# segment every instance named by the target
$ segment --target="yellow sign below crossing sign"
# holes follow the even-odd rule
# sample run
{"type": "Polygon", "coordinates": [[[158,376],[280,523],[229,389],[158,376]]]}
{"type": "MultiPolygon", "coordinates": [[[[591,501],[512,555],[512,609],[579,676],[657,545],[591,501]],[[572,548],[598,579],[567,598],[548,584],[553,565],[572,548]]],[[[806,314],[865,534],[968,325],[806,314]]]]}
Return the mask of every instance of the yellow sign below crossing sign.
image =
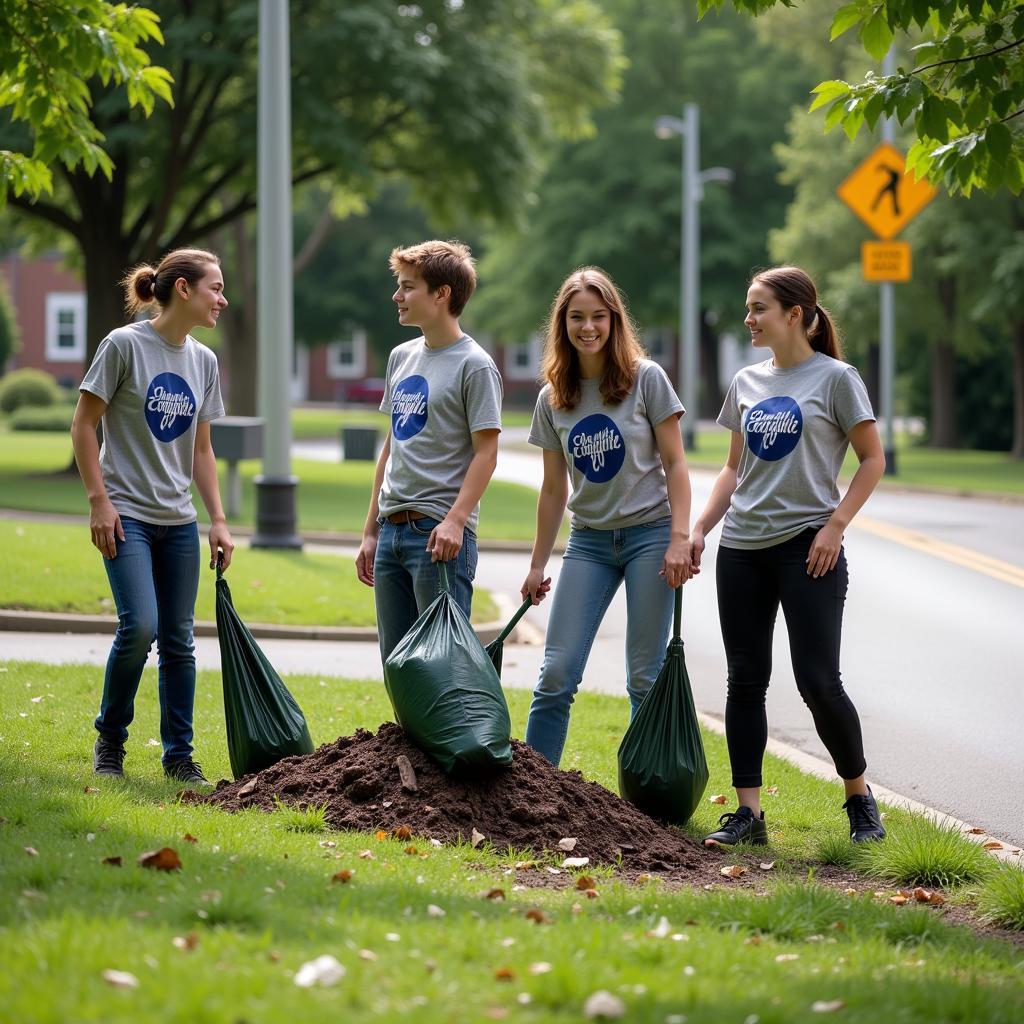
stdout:
{"type": "Polygon", "coordinates": [[[909,243],[902,241],[867,241],[862,244],[862,268],[865,281],[873,282],[905,282],[911,280],[911,248],[909,243]]]}
{"type": "Polygon", "coordinates": [[[883,141],[849,176],[837,189],[837,194],[867,225],[880,238],[886,240],[894,238],[938,193],[925,179],[918,180],[905,171],[905,157],[896,147],[883,141]]]}

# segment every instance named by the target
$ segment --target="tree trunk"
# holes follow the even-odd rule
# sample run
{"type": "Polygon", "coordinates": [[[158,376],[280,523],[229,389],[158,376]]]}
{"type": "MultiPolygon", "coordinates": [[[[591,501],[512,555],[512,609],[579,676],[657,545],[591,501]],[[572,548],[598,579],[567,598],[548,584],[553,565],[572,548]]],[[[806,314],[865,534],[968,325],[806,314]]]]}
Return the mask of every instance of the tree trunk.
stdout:
{"type": "MultiPolygon", "coordinates": [[[[931,343],[929,442],[929,448],[959,448],[959,439],[955,419],[955,349],[952,342],[940,339],[931,343]]],[[[944,313],[944,322],[952,329],[955,319],[956,305],[955,280],[947,277],[938,282],[939,297],[944,313]]]]}
{"type": "Polygon", "coordinates": [[[1013,402],[1014,418],[1013,441],[1011,451],[1011,459],[1024,460],[1024,319],[1018,319],[1013,326],[1013,402]]]}
{"type": "Polygon", "coordinates": [[[258,319],[256,286],[253,262],[254,240],[248,229],[248,219],[240,218],[230,226],[234,259],[234,278],[226,282],[226,292],[234,296],[222,323],[224,342],[223,350],[228,410],[234,415],[254,416],[258,414],[258,319]]]}
{"type": "Polygon", "coordinates": [[[125,271],[124,255],[118,244],[120,240],[115,237],[109,245],[92,245],[83,250],[87,304],[86,329],[86,369],[91,365],[100,344],[111,331],[127,322],[124,306],[124,295],[119,282],[125,271]]]}
{"type": "Polygon", "coordinates": [[[700,335],[700,391],[698,403],[699,418],[715,420],[719,414],[724,397],[720,385],[719,337],[711,327],[702,321],[700,335]]]}

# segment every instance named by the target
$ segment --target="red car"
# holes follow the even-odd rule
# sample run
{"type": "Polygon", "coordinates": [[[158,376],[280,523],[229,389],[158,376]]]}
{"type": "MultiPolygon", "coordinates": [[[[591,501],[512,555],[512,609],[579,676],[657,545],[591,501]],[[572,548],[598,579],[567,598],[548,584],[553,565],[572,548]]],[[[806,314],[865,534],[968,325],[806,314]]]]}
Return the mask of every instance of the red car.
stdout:
{"type": "Polygon", "coordinates": [[[350,403],[371,404],[378,408],[384,396],[386,388],[386,381],[382,378],[365,378],[365,379],[353,382],[345,389],[344,400],[350,403]]]}

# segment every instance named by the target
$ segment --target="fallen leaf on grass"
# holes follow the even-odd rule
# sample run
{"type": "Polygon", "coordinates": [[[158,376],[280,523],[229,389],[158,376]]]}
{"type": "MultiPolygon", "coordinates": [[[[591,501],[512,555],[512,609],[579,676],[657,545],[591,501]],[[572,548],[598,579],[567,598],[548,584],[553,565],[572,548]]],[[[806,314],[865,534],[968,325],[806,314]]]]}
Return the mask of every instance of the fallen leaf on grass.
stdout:
{"type": "Polygon", "coordinates": [[[775,862],[761,862],[759,865],[760,870],[765,871],[769,871],[774,870],[775,862]]]}
{"type": "Polygon", "coordinates": [[[600,894],[597,889],[591,888],[583,890],[583,894],[589,899],[594,899],[599,898],[600,894]]]}
{"type": "Polygon", "coordinates": [[[821,1013],[835,1012],[845,1008],[845,1003],[840,999],[828,1001],[822,1000],[814,1002],[811,1007],[812,1012],[821,1013]]]}
{"type": "Polygon", "coordinates": [[[970,827],[965,830],[967,834],[981,835],[985,834],[985,829],[978,827],[970,827]]]}
{"type": "Polygon", "coordinates": [[[889,898],[889,902],[897,906],[901,906],[907,903],[909,899],[906,893],[901,890],[901,891],[889,898]]]}
{"type": "Polygon", "coordinates": [[[175,936],[172,940],[172,945],[176,948],[185,951],[192,951],[199,945],[199,936],[194,931],[185,936],[175,936]]]}
{"type": "Polygon", "coordinates": [[[409,845],[403,850],[406,855],[414,856],[419,854],[418,848],[414,845],[409,845]]]}
{"type": "Polygon", "coordinates": [[[347,883],[351,880],[353,873],[351,869],[342,869],[331,876],[331,882],[347,883]]]}
{"type": "Polygon", "coordinates": [[[437,918],[444,917],[446,914],[445,910],[439,906],[433,904],[429,904],[426,909],[427,915],[428,917],[437,918]]]}
{"type": "Polygon", "coordinates": [[[345,976],[346,970],[331,954],[325,954],[301,965],[294,977],[294,984],[299,987],[309,988],[317,984],[325,987],[335,985],[345,976]]]}
{"type": "Polygon", "coordinates": [[[337,844],[333,841],[329,840],[324,840],[317,843],[321,848],[330,849],[335,848],[337,844]]]}
{"type": "Polygon", "coordinates": [[[121,867],[123,863],[123,858],[119,855],[113,855],[102,858],[101,863],[108,866],[112,866],[121,867]]]}
{"type": "Polygon", "coordinates": [[[83,790],[84,794],[97,794],[101,791],[97,788],[89,786],[85,786],[83,790]]]}
{"type": "Polygon", "coordinates": [[[992,840],[982,844],[984,849],[991,850],[999,850],[1003,849],[1003,845],[1000,841],[996,840],[992,840]]]}
{"type": "Polygon", "coordinates": [[[471,846],[476,849],[479,845],[485,841],[486,837],[473,826],[471,834],[471,846]]]}
{"type": "Polygon", "coordinates": [[[409,840],[412,836],[412,829],[408,826],[403,825],[393,829],[393,835],[395,839],[404,841],[405,840],[409,840]]]}
{"type": "Polygon", "coordinates": [[[24,852],[28,855],[33,857],[39,855],[37,850],[31,846],[24,847],[24,852]]]}
{"type": "Polygon", "coordinates": [[[495,970],[494,975],[495,980],[510,982],[515,980],[516,974],[512,968],[506,967],[501,967],[495,970]]]}
{"type": "Polygon", "coordinates": [[[375,857],[371,850],[367,849],[360,851],[359,855],[358,855],[360,859],[369,860],[374,860],[375,857]]]}
{"type": "Polygon", "coordinates": [[[551,866],[546,866],[545,869],[546,872],[553,875],[558,875],[562,873],[562,869],[551,866]]]}
{"type": "Polygon", "coordinates": [[[158,850],[144,852],[138,858],[138,863],[141,867],[157,870],[168,871],[181,870],[182,863],[176,850],[169,847],[163,847],[158,850]]]}
{"type": "Polygon", "coordinates": [[[567,857],[562,861],[561,866],[563,868],[581,868],[587,866],[589,863],[589,857],[567,857]]]}
{"type": "Polygon", "coordinates": [[[588,1019],[617,1019],[625,1016],[626,1008],[624,1002],[619,998],[604,990],[599,990],[588,997],[583,1006],[584,1017],[588,1019]]]}
{"type": "Polygon", "coordinates": [[[646,932],[646,936],[652,938],[665,938],[671,933],[671,926],[667,917],[661,916],[656,927],[646,932]]]}
{"type": "Polygon", "coordinates": [[[568,852],[572,852],[577,844],[577,838],[571,837],[560,839],[557,845],[559,849],[568,852]]]}
{"type": "Polygon", "coordinates": [[[768,795],[777,795],[779,790],[777,785],[766,787],[765,792],[768,795]]]}
{"type": "Polygon", "coordinates": [[[372,962],[377,961],[379,958],[376,953],[368,949],[362,949],[357,953],[360,959],[372,962]]]}
{"type": "Polygon", "coordinates": [[[747,945],[758,946],[762,943],[762,939],[760,935],[756,934],[747,938],[743,943],[747,945]]]}
{"type": "Polygon", "coordinates": [[[848,896],[853,896],[858,894],[858,889],[850,887],[845,889],[844,890],[844,894],[848,896]]]}
{"type": "Polygon", "coordinates": [[[501,888],[492,888],[485,894],[485,898],[489,900],[494,900],[503,901],[505,898],[505,890],[501,888]]]}
{"type": "Polygon", "coordinates": [[[528,972],[532,975],[539,975],[549,973],[554,969],[551,963],[541,961],[532,963],[528,966],[528,972]]]}
{"type": "Polygon", "coordinates": [[[538,908],[532,908],[525,912],[525,917],[537,924],[546,924],[551,922],[551,919],[545,912],[538,908]]]}
{"type": "Polygon", "coordinates": [[[596,889],[596,880],[590,876],[584,875],[577,876],[575,883],[575,888],[579,890],[596,889]]]}
{"type": "Polygon", "coordinates": [[[722,794],[718,794],[712,796],[708,798],[708,802],[713,804],[722,805],[727,804],[727,799],[726,795],[722,794]]]}
{"type": "Polygon", "coordinates": [[[429,840],[432,847],[436,848],[440,848],[444,845],[441,841],[435,838],[432,838],[429,840]]]}
{"type": "Polygon", "coordinates": [[[185,833],[183,837],[184,841],[194,844],[198,844],[198,839],[190,833],[185,833]]]}
{"type": "Polygon", "coordinates": [[[524,861],[517,861],[514,865],[514,870],[531,870],[540,866],[540,862],[536,860],[528,860],[524,861]]]}
{"type": "Polygon", "coordinates": [[[945,898],[941,893],[920,887],[916,887],[911,894],[917,902],[935,905],[941,905],[945,903],[945,898]]]}
{"type": "Polygon", "coordinates": [[[131,973],[112,969],[107,969],[102,972],[103,979],[109,984],[116,988],[129,989],[139,988],[139,979],[131,973]]]}
{"type": "Polygon", "coordinates": [[[801,957],[796,953],[782,953],[784,954],[779,954],[774,958],[776,962],[786,962],[798,960],[801,957]]]}
{"type": "Polygon", "coordinates": [[[747,873],[747,868],[740,865],[728,865],[720,869],[720,874],[723,876],[736,879],[747,873]]]}
{"type": "Polygon", "coordinates": [[[388,833],[382,830],[378,830],[375,834],[376,841],[385,841],[388,837],[388,833]]]}

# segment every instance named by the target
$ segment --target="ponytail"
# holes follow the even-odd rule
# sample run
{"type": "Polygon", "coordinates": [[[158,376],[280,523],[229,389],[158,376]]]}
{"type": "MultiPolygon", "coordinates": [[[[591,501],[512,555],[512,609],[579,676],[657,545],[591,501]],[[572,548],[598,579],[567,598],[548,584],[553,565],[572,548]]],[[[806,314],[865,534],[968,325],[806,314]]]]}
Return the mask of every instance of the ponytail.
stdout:
{"type": "MultiPolygon", "coordinates": [[[[811,321],[807,331],[809,341],[813,349],[837,360],[841,360],[843,356],[841,341],[836,327],[829,312],[822,306],[816,303],[810,315],[811,321]]],[[[807,320],[807,315],[805,311],[805,325],[807,320]]]]}

